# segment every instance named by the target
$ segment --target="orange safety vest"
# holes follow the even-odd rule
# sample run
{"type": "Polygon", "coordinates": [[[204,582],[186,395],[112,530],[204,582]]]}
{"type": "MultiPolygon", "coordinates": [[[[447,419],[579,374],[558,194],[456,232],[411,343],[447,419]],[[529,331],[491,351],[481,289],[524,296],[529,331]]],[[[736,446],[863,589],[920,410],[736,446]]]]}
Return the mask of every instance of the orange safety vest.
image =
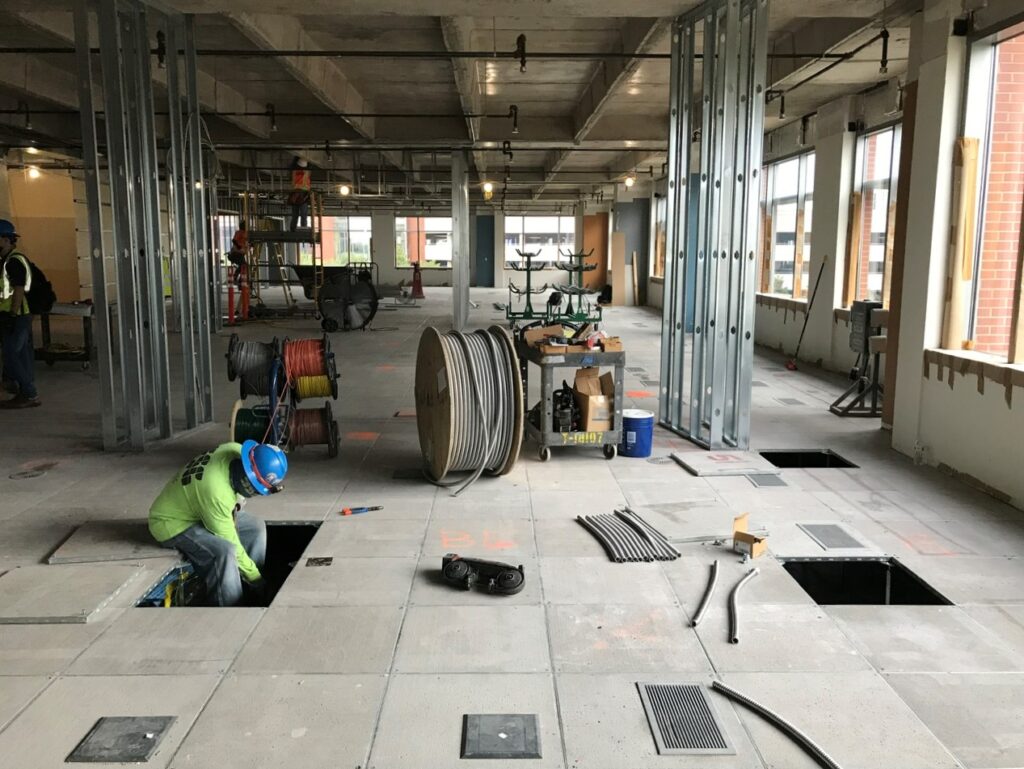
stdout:
{"type": "Polygon", "coordinates": [[[311,172],[307,169],[303,169],[299,168],[292,171],[292,186],[293,190],[298,190],[308,192],[311,190],[311,172]]]}

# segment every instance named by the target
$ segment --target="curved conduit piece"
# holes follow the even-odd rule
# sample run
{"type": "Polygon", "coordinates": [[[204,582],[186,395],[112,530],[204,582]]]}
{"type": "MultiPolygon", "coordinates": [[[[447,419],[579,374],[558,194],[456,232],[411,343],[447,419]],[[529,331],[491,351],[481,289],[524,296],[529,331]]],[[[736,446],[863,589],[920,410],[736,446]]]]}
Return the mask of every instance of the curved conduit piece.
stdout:
{"type": "Polygon", "coordinates": [[[731,592],[729,600],[729,642],[735,644],[739,643],[738,630],[738,614],[737,597],[742,587],[760,572],[758,568],[753,568],[734,586],[731,592]]]}
{"type": "Polygon", "coordinates": [[[709,605],[712,596],[716,587],[718,578],[719,562],[717,559],[711,564],[709,578],[704,593],[698,607],[697,611],[692,620],[691,627],[696,628],[703,618],[709,605]]]}
{"type": "Polygon", "coordinates": [[[843,769],[840,765],[819,746],[801,731],[777,714],[720,681],[712,681],[712,688],[753,711],[775,726],[803,748],[818,764],[826,769],[843,769]]]}

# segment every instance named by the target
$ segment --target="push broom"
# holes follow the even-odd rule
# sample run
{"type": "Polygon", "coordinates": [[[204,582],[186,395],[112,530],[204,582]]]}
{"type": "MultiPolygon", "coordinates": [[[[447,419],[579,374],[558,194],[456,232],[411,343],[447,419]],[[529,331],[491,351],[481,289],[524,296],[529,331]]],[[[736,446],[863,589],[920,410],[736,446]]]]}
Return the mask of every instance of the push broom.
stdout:
{"type": "Polygon", "coordinates": [[[797,371],[797,360],[811,312],[818,291],[824,268],[827,262],[827,254],[824,258],[817,277],[808,305],[805,315],[805,318],[793,358],[786,362],[785,368],[790,371],[797,371]]]}

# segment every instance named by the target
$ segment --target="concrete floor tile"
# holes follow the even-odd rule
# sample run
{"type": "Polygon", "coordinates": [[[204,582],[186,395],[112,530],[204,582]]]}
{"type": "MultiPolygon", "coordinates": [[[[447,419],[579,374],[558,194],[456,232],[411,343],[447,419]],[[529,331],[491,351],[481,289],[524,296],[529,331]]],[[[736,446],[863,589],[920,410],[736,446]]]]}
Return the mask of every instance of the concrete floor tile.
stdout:
{"type": "Polygon", "coordinates": [[[50,564],[120,561],[131,561],[153,557],[166,558],[167,550],[159,546],[148,530],[147,520],[88,521],[81,526],[47,559],[50,564]]]}
{"type": "Polygon", "coordinates": [[[760,769],[762,765],[743,728],[727,701],[719,695],[709,692],[721,725],[737,753],[733,755],[671,755],[659,756],[637,688],[636,682],[650,683],[709,684],[710,676],[674,673],[665,674],[602,675],[560,674],[556,676],[568,766],[592,769],[623,769],[627,767],[655,766],[670,769],[760,769]]]}
{"type": "Polygon", "coordinates": [[[1024,582],[1024,559],[1016,557],[946,556],[917,556],[904,558],[906,566],[955,604],[970,603],[1019,603],[1021,599],[1021,586],[1024,582]]]}
{"type": "Polygon", "coordinates": [[[407,602],[416,568],[416,558],[364,558],[342,557],[335,559],[331,565],[308,566],[303,558],[291,573],[272,604],[276,607],[357,606],[402,606],[407,602]]]}
{"type": "Polygon", "coordinates": [[[393,676],[387,692],[369,763],[369,769],[491,769],[506,765],[521,765],[547,769],[560,769],[564,767],[561,739],[551,676],[547,674],[499,674],[449,675],[398,674],[393,676]],[[500,713],[537,714],[541,759],[524,761],[502,762],[491,759],[460,759],[464,713],[500,713]],[[433,715],[429,718],[422,717],[427,710],[433,715]]]}
{"type": "Polygon", "coordinates": [[[594,604],[675,605],[676,599],[658,563],[614,563],[605,558],[540,558],[545,601],[552,604],[594,604]]]}
{"type": "Polygon", "coordinates": [[[728,596],[732,585],[722,584],[723,592],[718,592],[697,631],[700,641],[718,672],[850,671],[869,670],[870,666],[825,612],[818,606],[786,605],[754,603],[744,591],[739,600],[738,615],[739,644],[729,643],[728,596]]]}
{"type": "Polygon", "coordinates": [[[846,557],[880,557],[890,553],[885,547],[872,541],[867,534],[852,524],[818,517],[813,514],[798,517],[798,522],[782,522],[774,518],[773,513],[767,511],[761,519],[769,532],[769,549],[774,556],[781,559],[804,557],[816,558],[821,557],[839,558],[846,557]],[[862,544],[864,547],[838,548],[824,548],[799,525],[815,525],[830,524],[838,526],[841,530],[862,544]]]}
{"type": "Polygon", "coordinates": [[[531,499],[528,490],[524,489],[508,493],[497,493],[485,495],[465,493],[457,497],[453,497],[443,490],[435,499],[431,517],[434,521],[454,519],[463,520],[467,518],[484,520],[495,517],[531,519],[531,499]]]}
{"type": "Polygon", "coordinates": [[[1024,674],[894,674],[886,676],[887,681],[943,744],[969,769],[1009,769],[1024,765],[1024,674]]]}
{"type": "Polygon", "coordinates": [[[985,630],[959,607],[943,606],[830,606],[825,608],[855,645],[877,669],[883,672],[988,672],[1024,670],[1024,659],[1015,654],[1011,648],[985,630]]]}
{"type": "Polygon", "coordinates": [[[341,517],[325,521],[306,549],[304,556],[361,557],[416,557],[420,551],[426,526],[426,521],[400,519],[396,520],[378,519],[372,517],[372,512],[360,515],[341,517]]]}
{"type": "Polygon", "coordinates": [[[542,518],[534,521],[534,528],[539,554],[545,557],[562,556],[591,557],[599,558],[607,557],[602,545],[574,518],[568,517],[563,519],[555,518],[542,518]]]}
{"type": "Polygon", "coordinates": [[[14,676],[55,674],[62,671],[90,645],[102,633],[109,628],[109,621],[96,621],[86,624],[42,625],[6,625],[0,635],[0,675],[14,676]]]}
{"type": "Polygon", "coordinates": [[[769,555],[744,564],[739,555],[724,547],[691,544],[678,546],[683,556],[675,561],[662,563],[662,567],[689,618],[696,613],[710,576],[710,567],[716,559],[719,563],[718,580],[713,598],[713,605],[727,605],[728,595],[734,585],[755,565],[760,572],[743,589],[741,595],[744,605],[785,605],[814,606],[814,602],[785,570],[779,562],[769,555]]]}
{"type": "MultiPolygon", "coordinates": [[[[800,729],[825,750],[844,769],[955,769],[957,762],[882,677],[873,672],[851,673],[733,673],[723,676],[724,682],[770,709],[800,729]]],[[[740,705],[735,706],[768,769],[811,769],[818,766],[796,743],[760,716],[740,705]]]]}
{"type": "Polygon", "coordinates": [[[0,734],[0,752],[4,765],[21,769],[51,769],[65,765],[64,760],[102,716],[172,716],[176,718],[145,767],[165,769],[219,680],[218,676],[185,676],[94,676],[61,678],[55,681],[0,734]]]}
{"type": "Polygon", "coordinates": [[[468,591],[448,583],[442,577],[442,557],[424,557],[418,564],[410,599],[410,603],[417,606],[518,605],[541,605],[541,584],[539,562],[537,558],[522,558],[512,557],[500,559],[514,567],[523,566],[525,577],[524,587],[519,593],[508,596],[489,594],[485,585],[481,587],[476,586],[468,591]]]}
{"type": "Polygon", "coordinates": [[[389,669],[402,617],[402,610],[396,607],[339,607],[335,608],[271,607],[236,658],[233,673],[384,673],[389,669]]]}
{"type": "Polygon", "coordinates": [[[428,526],[422,552],[425,557],[439,557],[448,553],[505,561],[537,556],[532,520],[483,515],[476,519],[455,519],[432,520],[428,526]]]}
{"type": "Polygon", "coordinates": [[[559,605],[548,607],[548,622],[555,668],[558,673],[614,673],[711,672],[711,666],[694,632],[689,628],[686,617],[678,608],[669,606],[592,605],[580,606],[559,605]]]}
{"type": "Polygon", "coordinates": [[[74,564],[46,566],[27,566],[12,570],[0,577],[0,624],[83,623],[87,622],[141,571],[136,564],[114,563],[99,564],[74,564]]]}
{"type": "Polygon", "coordinates": [[[1013,650],[1014,655],[1024,657],[1024,604],[1005,604],[1001,605],[962,605],[961,608],[988,631],[1013,650]]]}
{"type": "Polygon", "coordinates": [[[551,518],[574,518],[578,515],[589,515],[613,512],[615,508],[623,506],[626,502],[625,497],[620,493],[556,491],[548,489],[546,485],[534,487],[538,490],[531,491],[531,506],[534,519],[551,518]]]}
{"type": "Polygon", "coordinates": [[[356,675],[230,675],[223,680],[174,758],[172,769],[242,766],[257,769],[279,769],[283,767],[353,767],[365,765],[386,683],[384,676],[356,675]]]}
{"type": "Polygon", "coordinates": [[[405,673],[522,673],[545,672],[550,671],[550,658],[544,611],[538,606],[477,606],[412,606],[407,612],[395,658],[394,671],[405,673]]]}
{"type": "Polygon", "coordinates": [[[221,673],[229,668],[242,645],[264,613],[264,609],[252,608],[136,608],[128,610],[110,624],[110,628],[81,655],[68,669],[68,675],[169,675],[221,673]]]}
{"type": "MultiPolygon", "coordinates": [[[[552,461],[545,463],[533,461],[526,465],[530,489],[547,489],[551,491],[561,491],[612,494],[619,492],[619,486],[600,450],[596,449],[580,449],[554,447],[552,451],[552,461]],[[577,454],[567,460],[564,454],[577,454]]],[[[526,457],[530,456],[527,448],[526,457]]]]}
{"type": "Polygon", "coordinates": [[[340,513],[343,508],[349,508],[367,506],[380,506],[384,509],[367,512],[361,515],[374,520],[414,520],[425,521],[430,517],[434,496],[430,489],[424,489],[423,497],[403,496],[394,496],[382,494],[374,494],[362,498],[343,492],[327,515],[327,521],[343,518],[340,513]]]}
{"type": "Polygon", "coordinates": [[[0,731],[19,714],[51,681],[51,677],[36,675],[21,675],[15,676],[0,677],[0,731]]]}

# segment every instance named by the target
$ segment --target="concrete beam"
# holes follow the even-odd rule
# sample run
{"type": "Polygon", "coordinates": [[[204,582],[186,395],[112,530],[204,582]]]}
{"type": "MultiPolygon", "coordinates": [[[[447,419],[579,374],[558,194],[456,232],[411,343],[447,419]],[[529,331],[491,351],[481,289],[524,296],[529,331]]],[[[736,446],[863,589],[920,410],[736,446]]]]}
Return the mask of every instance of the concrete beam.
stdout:
{"type": "MultiPolygon", "coordinates": [[[[579,142],[585,139],[597,123],[609,101],[640,65],[642,60],[635,58],[601,60],[597,63],[594,74],[573,109],[574,141],[579,142]]],[[[641,18],[628,18],[622,27],[620,50],[632,54],[647,53],[671,29],[672,18],[645,19],[641,18]]],[[[572,151],[564,151],[555,155],[550,166],[550,175],[556,173],[569,158],[572,151]]],[[[537,190],[537,197],[545,191],[543,186],[537,190]]]]}
{"type": "MultiPolygon", "coordinates": [[[[453,72],[463,113],[480,114],[482,105],[481,90],[476,59],[461,59],[452,59],[453,72]]],[[[474,25],[474,18],[447,16],[441,19],[442,33],[447,50],[452,52],[471,50],[471,36],[474,25]]],[[[477,141],[481,134],[481,118],[465,118],[467,134],[472,141],[477,141]]],[[[472,157],[474,166],[479,176],[483,178],[486,168],[486,158],[482,153],[474,151],[472,157]]]]}

